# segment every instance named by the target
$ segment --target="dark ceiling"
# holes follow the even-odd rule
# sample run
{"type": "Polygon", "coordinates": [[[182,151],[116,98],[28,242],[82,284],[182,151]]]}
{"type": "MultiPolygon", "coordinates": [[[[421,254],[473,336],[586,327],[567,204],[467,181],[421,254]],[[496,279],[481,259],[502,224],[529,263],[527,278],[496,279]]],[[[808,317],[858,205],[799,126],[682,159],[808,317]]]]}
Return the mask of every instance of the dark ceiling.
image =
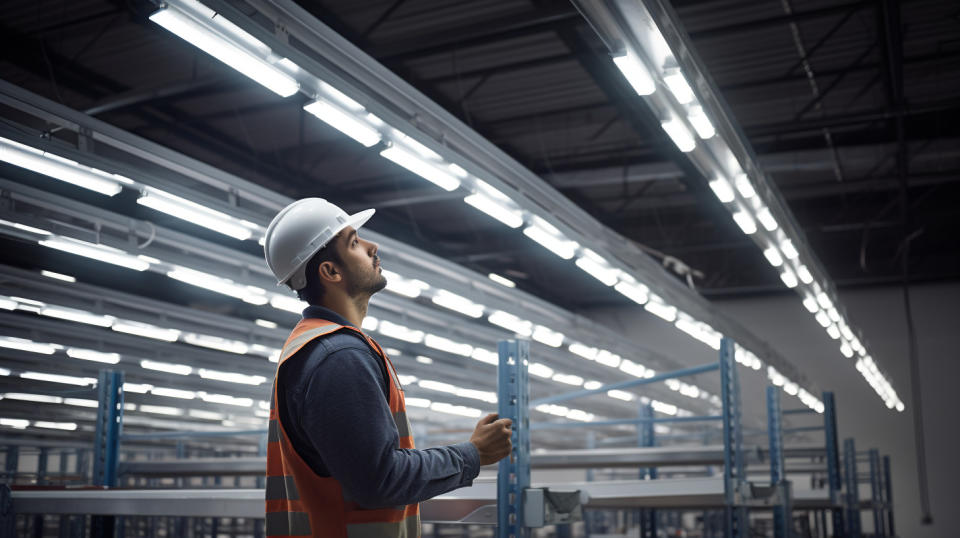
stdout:
{"type": "MultiPolygon", "coordinates": [[[[679,0],[672,2],[706,69],[832,278],[841,286],[899,283],[905,258],[911,281],[960,278],[960,243],[956,208],[960,193],[960,5],[951,1],[679,0]]],[[[658,257],[674,256],[703,274],[694,283],[707,296],[784,290],[758,249],[736,226],[612,65],[597,36],[570,3],[529,0],[326,0],[300,3],[312,13],[518,160],[598,219],[658,257]]],[[[151,4],[139,1],[7,0],[0,5],[0,78],[293,197],[322,195],[350,210],[378,207],[373,229],[483,272],[498,272],[519,281],[521,287],[571,310],[619,300],[590,280],[566,275],[578,271],[455,199],[304,114],[304,96],[282,100],[148,21],[151,4]]],[[[92,203],[144,219],[146,210],[129,200],[90,199],[92,203]]],[[[29,266],[34,257],[21,249],[16,263],[29,266]]],[[[182,225],[151,214],[147,217],[174,228],[182,225]]]]}

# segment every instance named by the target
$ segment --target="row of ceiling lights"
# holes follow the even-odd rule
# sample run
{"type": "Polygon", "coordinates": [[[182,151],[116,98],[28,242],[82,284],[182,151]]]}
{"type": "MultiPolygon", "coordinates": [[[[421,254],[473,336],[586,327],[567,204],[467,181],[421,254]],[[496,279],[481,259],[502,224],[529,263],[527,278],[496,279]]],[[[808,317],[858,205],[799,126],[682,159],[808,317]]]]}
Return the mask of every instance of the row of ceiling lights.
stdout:
{"type": "MultiPolygon", "coordinates": [[[[613,62],[636,92],[661,118],[661,126],[680,151],[689,154],[700,145],[708,151],[712,158],[695,160],[697,164],[708,168],[709,186],[745,235],[754,236],[768,262],[777,270],[783,283],[801,296],[803,305],[826,331],[830,338],[838,341],[841,354],[848,359],[858,355],[856,366],[888,407],[903,411],[904,405],[888,380],[877,368],[864,345],[838,309],[839,302],[831,292],[825,276],[819,283],[809,268],[811,262],[804,260],[796,246],[802,239],[793,236],[777,222],[771,211],[758,194],[753,181],[730,149],[730,145],[719,135],[657,25],[642,6],[638,6],[645,16],[631,20],[644,22],[631,28],[639,47],[637,51],[629,47],[613,58],[613,62]],[[653,97],[661,83],[669,91],[667,96],[653,97]]],[[[796,385],[771,368],[770,380],[779,386],[792,387],[796,385]]]]}
{"type": "MultiPolygon", "coordinates": [[[[576,265],[606,285],[611,286],[650,312],[714,349],[719,349],[721,333],[668,304],[624,270],[615,267],[603,257],[571,240],[544,218],[522,210],[507,196],[454,163],[448,163],[437,153],[367,112],[359,103],[322,81],[317,80],[317,100],[307,106],[309,111],[356,140],[371,147],[389,137],[382,155],[443,188],[454,191],[467,181],[473,186],[464,201],[513,228],[527,224],[522,233],[565,260],[576,256],[576,265]],[[370,129],[376,130],[378,139],[373,141],[370,129]]],[[[121,176],[83,165],[57,155],[6,139],[0,139],[0,159],[111,196],[127,186],[141,190],[138,203],[239,239],[263,238],[263,227],[121,176]]],[[[290,95],[289,86],[276,82],[286,77],[295,82],[293,75],[301,70],[291,62],[272,54],[266,45],[199,3],[191,0],[176,0],[168,3],[151,18],[267,87],[284,96],[290,95]]],[[[232,281],[187,268],[171,267],[166,270],[168,276],[255,304],[267,304],[296,313],[302,309],[302,304],[287,295],[271,294],[260,288],[237,284],[232,281]]],[[[41,241],[44,245],[138,270],[145,270],[158,260],[130,255],[119,250],[66,238],[55,237],[41,241]]],[[[506,312],[494,311],[487,318],[489,322],[555,347],[563,343],[564,335],[546,327],[532,324],[506,312]]],[[[483,306],[444,290],[437,290],[432,298],[435,303],[476,318],[483,306]]],[[[397,278],[392,286],[394,291],[409,296],[419,295],[415,288],[429,289],[428,285],[418,280],[397,278]]],[[[760,361],[754,356],[747,364],[757,367],[760,361]]]]}

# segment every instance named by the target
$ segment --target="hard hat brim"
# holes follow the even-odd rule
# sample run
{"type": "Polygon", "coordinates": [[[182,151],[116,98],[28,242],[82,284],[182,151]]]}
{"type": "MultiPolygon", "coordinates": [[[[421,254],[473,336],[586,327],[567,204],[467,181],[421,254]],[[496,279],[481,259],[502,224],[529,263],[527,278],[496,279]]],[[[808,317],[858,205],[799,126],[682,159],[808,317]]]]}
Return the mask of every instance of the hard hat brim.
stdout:
{"type": "Polygon", "coordinates": [[[371,208],[356,213],[350,216],[348,220],[347,224],[355,229],[358,229],[364,225],[375,213],[375,209],[371,208]]]}

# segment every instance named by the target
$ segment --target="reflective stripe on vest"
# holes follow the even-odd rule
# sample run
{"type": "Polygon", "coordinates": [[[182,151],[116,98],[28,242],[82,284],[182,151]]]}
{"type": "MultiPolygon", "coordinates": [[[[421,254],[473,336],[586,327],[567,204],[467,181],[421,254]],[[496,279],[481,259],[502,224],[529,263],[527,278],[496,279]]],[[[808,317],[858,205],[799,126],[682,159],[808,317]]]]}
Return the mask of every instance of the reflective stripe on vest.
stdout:
{"type": "Polygon", "coordinates": [[[265,532],[267,536],[311,536],[311,526],[308,514],[303,512],[275,512],[266,514],[265,525],[265,532]]]}
{"type": "MultiPolygon", "coordinates": [[[[316,475],[291,445],[277,411],[277,389],[275,380],[271,404],[267,451],[266,518],[266,536],[271,537],[302,536],[320,536],[338,538],[418,538],[420,530],[418,504],[375,509],[365,509],[349,499],[337,479],[316,475]]],[[[377,343],[357,329],[317,319],[303,319],[292,332],[281,352],[277,368],[312,340],[342,330],[354,331],[363,337],[370,347],[383,362],[391,378],[387,399],[399,437],[397,448],[415,448],[399,381],[392,363],[377,343]]]]}

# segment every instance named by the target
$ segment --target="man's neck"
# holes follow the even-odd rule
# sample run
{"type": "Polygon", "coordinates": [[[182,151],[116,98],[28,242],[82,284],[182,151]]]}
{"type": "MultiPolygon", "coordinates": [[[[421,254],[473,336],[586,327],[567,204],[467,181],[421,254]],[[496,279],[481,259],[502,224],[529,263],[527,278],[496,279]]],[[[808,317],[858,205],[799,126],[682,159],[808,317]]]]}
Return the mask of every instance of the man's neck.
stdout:
{"type": "Polygon", "coordinates": [[[368,310],[369,297],[352,297],[341,296],[337,297],[327,297],[324,302],[320,305],[333,311],[344,317],[353,327],[360,328],[368,310]]]}

